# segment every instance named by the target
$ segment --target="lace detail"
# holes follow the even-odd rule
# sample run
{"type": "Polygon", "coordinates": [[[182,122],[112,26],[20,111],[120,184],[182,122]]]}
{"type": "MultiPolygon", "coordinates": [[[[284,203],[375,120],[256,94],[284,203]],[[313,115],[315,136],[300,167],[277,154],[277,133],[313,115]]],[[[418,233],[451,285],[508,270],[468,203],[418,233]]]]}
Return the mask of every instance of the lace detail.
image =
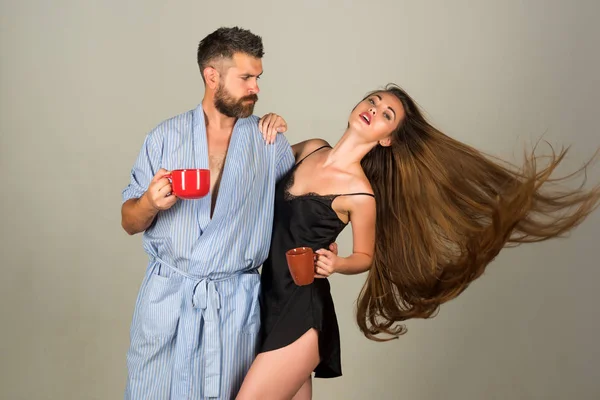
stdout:
{"type": "Polygon", "coordinates": [[[290,188],[293,186],[295,179],[295,172],[299,165],[307,158],[319,150],[331,146],[322,146],[312,152],[297,163],[294,166],[288,173],[288,175],[284,179],[283,194],[284,200],[289,201],[301,198],[316,198],[328,200],[331,204],[336,197],[343,196],[362,195],[366,195],[374,197],[374,195],[367,193],[359,193],[337,194],[330,194],[322,195],[314,192],[310,192],[299,195],[295,195],[289,192],[290,188]]]}
{"type": "Polygon", "coordinates": [[[327,199],[332,201],[339,195],[337,194],[321,195],[317,193],[313,192],[309,192],[304,194],[298,195],[290,194],[289,190],[293,185],[295,180],[295,176],[294,172],[300,163],[298,163],[289,171],[289,175],[286,179],[285,183],[283,187],[283,191],[284,199],[288,201],[300,198],[309,197],[315,197],[327,199]]]}
{"type": "Polygon", "coordinates": [[[294,166],[289,172],[289,176],[285,178],[287,179],[283,188],[284,199],[288,201],[300,198],[313,197],[330,200],[332,202],[340,194],[335,194],[321,195],[317,193],[313,192],[309,192],[304,194],[298,195],[294,195],[289,192],[289,189],[293,186],[295,179],[295,171],[302,162],[311,155],[324,148],[331,148],[327,144],[326,146],[322,146],[315,150],[310,153],[298,162],[294,166]]]}

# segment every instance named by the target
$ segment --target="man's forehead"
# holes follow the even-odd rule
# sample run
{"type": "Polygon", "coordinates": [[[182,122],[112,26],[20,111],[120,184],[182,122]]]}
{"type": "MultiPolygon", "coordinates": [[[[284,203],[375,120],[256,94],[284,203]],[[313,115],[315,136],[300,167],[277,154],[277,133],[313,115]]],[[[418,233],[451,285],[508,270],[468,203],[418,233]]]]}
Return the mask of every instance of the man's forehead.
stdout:
{"type": "Polygon", "coordinates": [[[257,75],[262,73],[262,59],[243,53],[234,53],[232,59],[232,66],[241,72],[251,73],[249,74],[257,75]]]}

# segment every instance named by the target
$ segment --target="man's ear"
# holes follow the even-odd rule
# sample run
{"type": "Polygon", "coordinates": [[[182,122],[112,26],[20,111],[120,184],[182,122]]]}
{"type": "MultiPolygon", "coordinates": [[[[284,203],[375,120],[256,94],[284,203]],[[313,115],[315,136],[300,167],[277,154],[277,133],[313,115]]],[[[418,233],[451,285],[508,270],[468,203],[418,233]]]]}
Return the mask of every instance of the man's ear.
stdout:
{"type": "Polygon", "coordinates": [[[206,85],[215,91],[219,84],[220,75],[218,71],[214,68],[210,66],[208,66],[203,70],[203,74],[205,79],[206,85]]]}

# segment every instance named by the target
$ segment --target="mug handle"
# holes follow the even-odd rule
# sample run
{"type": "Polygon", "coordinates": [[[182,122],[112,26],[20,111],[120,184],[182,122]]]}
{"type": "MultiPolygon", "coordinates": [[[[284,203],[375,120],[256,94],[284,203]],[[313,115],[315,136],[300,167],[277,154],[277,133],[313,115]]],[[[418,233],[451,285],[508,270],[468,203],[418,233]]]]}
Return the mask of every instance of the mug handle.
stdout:
{"type": "MultiPolygon", "coordinates": [[[[168,173],[168,174],[163,175],[162,178],[167,178],[170,182],[172,185],[172,173],[168,173]]],[[[174,194],[171,192],[170,192],[165,196],[168,197],[172,195],[174,194]]]]}

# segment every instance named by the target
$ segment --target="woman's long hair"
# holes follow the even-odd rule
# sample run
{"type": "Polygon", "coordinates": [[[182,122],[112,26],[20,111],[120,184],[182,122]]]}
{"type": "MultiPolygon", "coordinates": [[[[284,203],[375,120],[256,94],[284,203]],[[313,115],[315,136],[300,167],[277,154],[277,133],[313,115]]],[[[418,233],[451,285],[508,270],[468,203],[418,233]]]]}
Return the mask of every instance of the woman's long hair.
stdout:
{"type": "Polygon", "coordinates": [[[563,235],[579,224],[600,204],[600,186],[587,191],[581,188],[559,192],[546,190],[550,184],[562,182],[584,172],[589,163],[575,173],[562,178],[551,178],[552,173],[563,159],[568,149],[552,154],[543,168],[536,165],[542,158],[533,155],[526,156],[522,169],[517,169],[500,161],[495,161],[475,149],[445,135],[427,122],[414,101],[399,87],[389,84],[384,91],[394,95],[403,103],[405,119],[394,133],[390,147],[375,146],[361,161],[362,167],[372,186],[377,202],[376,245],[373,263],[358,299],[357,310],[357,323],[367,338],[378,341],[396,338],[407,331],[405,326],[397,323],[413,318],[428,318],[433,316],[442,304],[456,297],[484,272],[487,265],[507,246],[546,240],[563,235]]]}

